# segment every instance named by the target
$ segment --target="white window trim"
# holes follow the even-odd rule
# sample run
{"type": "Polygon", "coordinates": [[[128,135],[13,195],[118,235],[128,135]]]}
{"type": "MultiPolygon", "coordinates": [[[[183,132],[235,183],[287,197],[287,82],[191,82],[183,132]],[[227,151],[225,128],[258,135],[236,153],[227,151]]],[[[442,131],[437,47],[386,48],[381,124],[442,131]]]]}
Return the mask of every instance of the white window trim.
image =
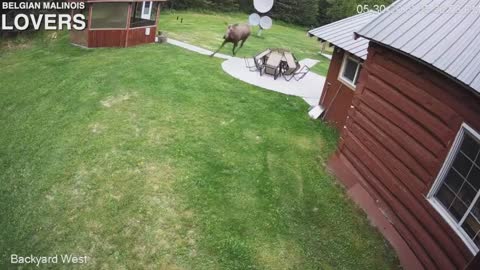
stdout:
{"type": "Polygon", "coordinates": [[[349,53],[345,52],[342,62],[342,63],[338,77],[338,80],[342,82],[342,83],[346,85],[353,90],[357,89],[356,88],[356,86],[354,83],[357,79],[360,74],[359,70],[362,65],[361,61],[355,58],[349,53]],[[357,63],[358,64],[357,68],[353,82],[343,76],[346,65],[347,59],[349,59],[357,63]]]}
{"type": "MultiPolygon", "coordinates": [[[[460,225],[467,214],[462,219],[458,224],[451,215],[438,200],[434,197],[443,182],[453,163],[461,145],[462,139],[466,133],[468,133],[480,140],[480,134],[464,122],[456,136],[456,137],[444,163],[430,191],[427,196],[427,199],[434,208],[445,220],[463,241],[474,256],[479,252],[479,249],[460,225]]],[[[480,192],[478,192],[468,209],[466,213],[470,213],[471,209],[480,197],[480,192]]]]}
{"type": "Polygon", "coordinates": [[[145,1],[144,1],[142,5],[142,11],[141,18],[149,20],[151,16],[152,10],[152,1],[145,1]],[[149,7],[147,8],[146,9],[146,4],[147,2],[149,3],[149,7]],[[148,11],[148,13],[145,12],[148,11]]]}

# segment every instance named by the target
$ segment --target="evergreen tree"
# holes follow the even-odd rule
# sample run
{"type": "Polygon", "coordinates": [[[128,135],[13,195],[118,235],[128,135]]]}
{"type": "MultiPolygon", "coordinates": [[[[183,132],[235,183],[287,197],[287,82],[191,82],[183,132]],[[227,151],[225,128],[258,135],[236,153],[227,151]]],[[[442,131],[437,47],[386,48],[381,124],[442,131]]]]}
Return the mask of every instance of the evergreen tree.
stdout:
{"type": "Polygon", "coordinates": [[[321,26],[332,22],[333,21],[332,18],[330,18],[328,14],[327,15],[329,9],[331,8],[331,4],[330,1],[326,0],[319,0],[318,3],[318,9],[317,18],[316,20],[319,26],[321,26]]]}
{"type": "Polygon", "coordinates": [[[312,27],[316,25],[318,21],[317,22],[317,17],[319,8],[319,4],[318,0],[303,0],[299,2],[299,11],[300,16],[298,24],[312,27]]]}
{"type": "Polygon", "coordinates": [[[318,8],[318,0],[276,0],[274,7],[272,11],[272,18],[279,19],[291,23],[310,26],[316,24],[316,19],[318,8]]]}

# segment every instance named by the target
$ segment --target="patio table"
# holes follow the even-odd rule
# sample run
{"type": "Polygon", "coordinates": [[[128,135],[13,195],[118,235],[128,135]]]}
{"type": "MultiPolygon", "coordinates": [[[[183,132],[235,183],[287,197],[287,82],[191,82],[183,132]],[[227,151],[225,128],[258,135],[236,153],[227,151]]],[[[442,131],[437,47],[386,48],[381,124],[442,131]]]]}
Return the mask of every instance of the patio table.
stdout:
{"type": "Polygon", "coordinates": [[[285,52],[284,55],[286,62],[287,67],[284,71],[285,76],[286,75],[290,75],[296,71],[298,67],[292,54],[293,53],[287,52],[285,52]]]}
{"type": "Polygon", "coordinates": [[[275,51],[273,51],[270,55],[265,66],[265,73],[268,74],[273,75],[275,79],[280,75],[280,65],[283,55],[275,51]]]}
{"type": "Polygon", "coordinates": [[[268,49],[256,56],[254,57],[259,60],[264,58],[270,54],[272,52],[270,51],[272,50],[268,49]]]}

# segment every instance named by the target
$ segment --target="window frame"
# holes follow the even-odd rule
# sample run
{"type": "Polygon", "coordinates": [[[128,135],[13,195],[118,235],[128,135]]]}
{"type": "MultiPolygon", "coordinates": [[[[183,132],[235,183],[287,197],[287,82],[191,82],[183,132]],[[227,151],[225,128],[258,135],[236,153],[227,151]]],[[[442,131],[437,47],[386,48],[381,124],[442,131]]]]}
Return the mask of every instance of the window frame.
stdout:
{"type": "Polygon", "coordinates": [[[343,57],[342,63],[338,77],[338,80],[342,82],[342,83],[346,85],[353,90],[356,90],[356,86],[355,81],[357,81],[360,75],[360,70],[363,65],[363,61],[360,60],[355,57],[351,54],[347,52],[346,51],[343,57]],[[352,61],[357,63],[357,67],[353,81],[350,81],[348,78],[344,77],[345,67],[346,69],[347,60],[352,60],[352,61]]]}
{"type": "Polygon", "coordinates": [[[130,15],[130,22],[129,27],[130,29],[149,28],[156,27],[158,22],[157,18],[158,12],[160,8],[160,2],[147,1],[143,2],[132,2],[132,11],[130,15]],[[150,2],[150,12],[149,19],[144,19],[144,8],[146,2],[150,2]],[[136,12],[140,9],[139,13],[136,12]],[[152,19],[153,16],[153,21],[152,19]]]}
{"type": "Polygon", "coordinates": [[[128,20],[129,14],[130,4],[126,2],[99,2],[93,4],[91,10],[90,8],[89,21],[89,30],[93,31],[102,30],[124,30],[128,29],[128,20]],[[109,5],[114,4],[120,5],[121,4],[125,5],[126,3],[127,10],[126,8],[125,21],[125,25],[122,27],[95,27],[93,23],[95,11],[95,6],[99,6],[103,4],[105,4],[109,5]]]}
{"type": "Polygon", "coordinates": [[[141,19],[150,20],[151,15],[152,11],[152,5],[153,5],[152,1],[144,1],[142,4],[141,19]],[[146,7],[147,5],[148,2],[148,8],[146,7]],[[148,10],[148,13],[145,12],[148,10]],[[148,17],[148,18],[145,17],[149,16],[148,17]]]}
{"type": "Polygon", "coordinates": [[[435,196],[443,183],[455,160],[462,144],[464,136],[468,134],[480,141],[480,133],[464,122],[460,128],[459,132],[457,134],[445,161],[426,198],[433,207],[451,227],[462,240],[471,252],[475,256],[480,250],[463,228],[461,227],[466,217],[470,214],[473,207],[480,198],[480,189],[476,194],[472,202],[468,207],[458,224],[450,213],[435,196]]]}

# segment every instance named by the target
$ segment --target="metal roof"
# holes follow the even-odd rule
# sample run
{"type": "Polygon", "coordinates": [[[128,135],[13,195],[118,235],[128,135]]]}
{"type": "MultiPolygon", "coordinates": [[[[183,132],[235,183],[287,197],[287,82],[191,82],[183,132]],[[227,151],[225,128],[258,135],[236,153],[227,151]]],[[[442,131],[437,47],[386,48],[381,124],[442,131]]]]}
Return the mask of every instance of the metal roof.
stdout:
{"type": "Polygon", "coordinates": [[[378,16],[378,13],[374,12],[369,12],[356,15],[313,29],[308,32],[310,36],[316,36],[319,40],[328,42],[365,60],[368,52],[368,40],[362,38],[354,39],[354,32],[359,30],[378,16]]]}
{"type": "Polygon", "coordinates": [[[372,21],[356,32],[359,36],[388,46],[413,57],[437,69],[447,75],[470,87],[480,94],[480,0],[398,0],[372,21]]]}

